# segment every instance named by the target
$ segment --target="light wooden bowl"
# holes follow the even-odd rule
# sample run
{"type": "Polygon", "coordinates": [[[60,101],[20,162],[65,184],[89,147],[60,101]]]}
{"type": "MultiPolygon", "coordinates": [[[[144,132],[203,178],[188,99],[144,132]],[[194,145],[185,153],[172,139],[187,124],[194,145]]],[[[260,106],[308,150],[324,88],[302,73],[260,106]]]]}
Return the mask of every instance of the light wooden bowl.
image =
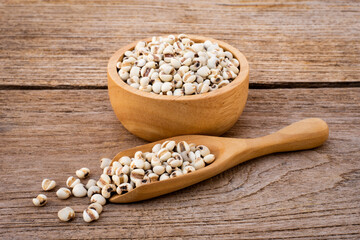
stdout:
{"type": "MultiPolygon", "coordinates": [[[[179,135],[200,134],[220,136],[235,124],[242,112],[245,106],[248,94],[249,74],[249,66],[245,57],[240,51],[226,43],[210,38],[192,35],[187,35],[195,42],[203,42],[207,40],[218,43],[223,49],[231,52],[240,62],[240,71],[237,77],[228,85],[215,91],[197,95],[181,96],[171,96],[152,94],[135,89],[131,87],[120,78],[117,72],[116,63],[123,58],[125,51],[132,50],[138,41],[132,43],[120,49],[110,58],[107,71],[108,81],[108,88],[111,104],[117,117],[126,129],[135,135],[149,141],[155,141],[161,139],[179,135]]],[[[149,42],[151,38],[141,40],[149,42]]]]}

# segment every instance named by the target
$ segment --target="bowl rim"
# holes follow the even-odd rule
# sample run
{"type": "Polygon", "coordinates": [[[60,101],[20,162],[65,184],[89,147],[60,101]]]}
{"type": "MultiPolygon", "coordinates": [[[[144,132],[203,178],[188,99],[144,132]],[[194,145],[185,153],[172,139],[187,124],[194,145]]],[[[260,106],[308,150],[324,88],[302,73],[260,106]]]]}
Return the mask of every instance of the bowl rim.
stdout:
{"type": "MultiPolygon", "coordinates": [[[[235,58],[239,61],[240,65],[240,71],[235,79],[226,86],[215,90],[211,92],[193,95],[173,96],[154,94],[136,89],[132,87],[122,80],[118,74],[116,65],[119,59],[123,56],[125,52],[134,48],[139,41],[143,41],[148,42],[152,40],[152,37],[139,40],[133,42],[121,48],[114,53],[110,58],[108,62],[107,71],[108,78],[110,78],[117,85],[125,90],[131,94],[133,94],[150,99],[163,100],[189,101],[215,97],[223,94],[230,91],[237,86],[242,84],[248,78],[249,74],[249,65],[247,60],[245,56],[237,49],[229,44],[225,43],[225,42],[208,37],[206,37],[195,35],[187,35],[190,39],[197,43],[200,42],[204,42],[209,39],[211,42],[216,43],[226,51],[231,52],[235,58]]],[[[167,35],[161,37],[167,37],[167,35]]]]}

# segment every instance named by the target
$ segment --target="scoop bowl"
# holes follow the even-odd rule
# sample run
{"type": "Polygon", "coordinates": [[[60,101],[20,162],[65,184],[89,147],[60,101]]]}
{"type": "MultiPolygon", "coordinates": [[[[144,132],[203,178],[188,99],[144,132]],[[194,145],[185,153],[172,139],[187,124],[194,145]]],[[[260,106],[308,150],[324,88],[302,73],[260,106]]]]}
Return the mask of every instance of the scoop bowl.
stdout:
{"type": "MultiPolygon", "coordinates": [[[[133,50],[138,41],[132,43],[120,49],[110,58],[107,69],[109,98],[113,109],[117,117],[125,128],[136,136],[149,141],[153,141],[179,135],[197,134],[212,135],[218,136],[222,134],[232,127],[236,122],[241,114],[245,106],[248,94],[249,76],[249,66],[245,57],[239,50],[224,42],[209,38],[193,35],[188,36],[195,42],[203,42],[207,40],[217,43],[225,50],[230,51],[234,57],[238,59],[240,64],[240,71],[238,75],[231,83],[224,87],[211,92],[196,95],[180,96],[170,96],[153,94],[136,89],[130,86],[119,77],[116,66],[117,62],[123,58],[125,52],[129,50],[133,50]]],[[[140,40],[150,42],[151,38],[140,40]]]]}
{"type": "Polygon", "coordinates": [[[247,160],[275,152],[282,152],[309,149],[319,146],[325,142],[329,134],[329,129],[327,123],[318,118],[309,118],[292,124],[272,134],[263,137],[251,139],[244,139],[226,138],[210,136],[194,135],[179,136],[136,147],[121,152],[115,156],[112,162],[119,160],[123,156],[133,156],[136,151],[151,152],[152,147],[157,143],[161,143],[167,140],[184,141],[191,143],[206,145],[216,157],[215,161],[211,164],[194,172],[170,179],[142,185],[123,195],[115,195],[110,198],[110,202],[117,203],[124,203],[140,201],[155,197],[175,191],[189,186],[214,176],[247,160]]]}

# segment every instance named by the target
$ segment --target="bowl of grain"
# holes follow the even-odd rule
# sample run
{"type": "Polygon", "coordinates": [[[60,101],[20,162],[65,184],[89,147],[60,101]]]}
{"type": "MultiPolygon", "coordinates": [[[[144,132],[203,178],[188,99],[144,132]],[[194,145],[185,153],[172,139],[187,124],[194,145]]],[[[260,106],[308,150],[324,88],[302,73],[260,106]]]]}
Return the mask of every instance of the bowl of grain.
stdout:
{"type": "Polygon", "coordinates": [[[248,95],[249,73],[249,65],[244,55],[238,50],[225,42],[201,36],[181,34],[177,36],[172,35],[145,39],[131,43],[115,52],[109,61],[107,69],[109,98],[113,109],[117,117],[126,129],[135,135],[145,140],[152,141],[179,135],[192,134],[221,135],[234,125],[244,109],[248,95]]]}

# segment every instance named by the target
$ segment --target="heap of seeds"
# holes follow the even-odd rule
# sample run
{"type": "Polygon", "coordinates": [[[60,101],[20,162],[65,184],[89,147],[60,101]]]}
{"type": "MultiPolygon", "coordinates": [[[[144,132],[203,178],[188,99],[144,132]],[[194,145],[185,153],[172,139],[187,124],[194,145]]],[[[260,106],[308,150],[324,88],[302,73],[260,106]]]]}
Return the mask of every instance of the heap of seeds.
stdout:
{"type": "Polygon", "coordinates": [[[110,167],[107,159],[103,160],[102,166],[104,170],[97,184],[106,194],[102,194],[105,198],[109,198],[111,194],[108,194],[110,188],[120,194],[126,193],[143,184],[160,181],[190,173],[212,163],[215,159],[215,157],[206,146],[202,145],[189,144],[184,141],[177,143],[174,141],[166,141],[161,144],[157,144],[152,148],[152,152],[145,152],[137,151],[133,157],[123,156],[117,161],[113,162],[110,167]]]}
{"type": "Polygon", "coordinates": [[[181,34],[176,37],[170,34],[167,38],[159,37],[153,37],[151,42],[138,42],[133,51],[126,51],[122,60],[117,63],[117,67],[118,73],[121,79],[131,86],[142,91],[163,95],[171,95],[178,96],[198,94],[209,92],[228,85],[236,77],[240,70],[240,65],[238,60],[234,58],[231,52],[226,51],[217,44],[208,40],[204,42],[195,42],[189,38],[185,34],[181,34]]]}
{"type": "MultiPolygon", "coordinates": [[[[67,199],[72,195],[75,197],[82,197],[89,196],[91,204],[83,211],[83,218],[85,222],[90,222],[98,220],[105,204],[113,193],[124,194],[143,184],[169,179],[193,172],[206,166],[214,161],[215,157],[206,146],[202,145],[190,144],[184,141],[177,143],[174,141],[166,141],[161,144],[154,145],[151,152],[136,152],[133,157],[124,156],[111,164],[111,159],[102,157],[100,167],[104,170],[98,181],[90,178],[85,186],[80,179],[86,179],[90,174],[89,168],[81,168],[75,172],[78,178],[71,176],[66,180],[66,184],[67,188],[62,187],[57,190],[56,194],[59,199],[67,199]]],[[[69,221],[75,218],[75,213],[73,209],[69,207],[65,207],[58,212],[58,216],[61,221],[69,221]]],[[[55,188],[56,182],[49,179],[44,179],[42,183],[42,190],[49,191],[55,188]]],[[[47,202],[47,197],[43,194],[39,194],[33,201],[34,206],[44,206],[47,202]]]]}

